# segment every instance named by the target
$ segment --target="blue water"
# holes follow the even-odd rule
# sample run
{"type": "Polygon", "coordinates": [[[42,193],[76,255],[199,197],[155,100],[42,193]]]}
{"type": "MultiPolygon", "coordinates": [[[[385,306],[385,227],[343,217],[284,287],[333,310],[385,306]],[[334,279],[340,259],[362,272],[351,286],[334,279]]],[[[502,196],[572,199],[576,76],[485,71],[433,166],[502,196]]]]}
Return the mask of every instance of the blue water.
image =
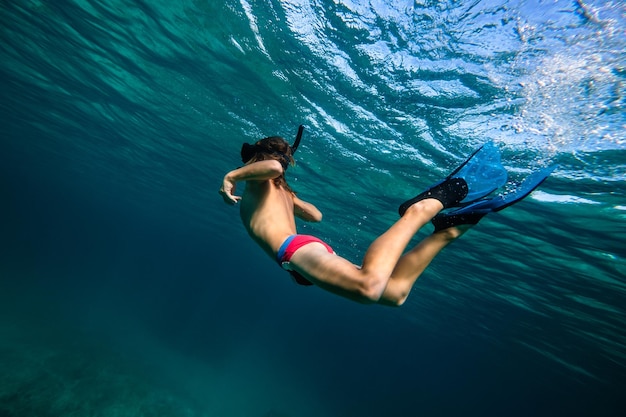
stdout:
{"type": "MultiPolygon", "coordinates": [[[[277,1],[14,0],[0,2],[0,398],[1,416],[244,416],[248,417],[447,416],[618,416],[626,408],[626,38],[626,8],[623,2],[595,1],[277,1]],[[247,238],[236,209],[225,205],[217,193],[224,173],[238,165],[240,143],[276,134],[292,139],[300,123],[308,126],[288,180],[301,197],[316,204],[326,216],[321,224],[301,225],[301,231],[321,236],[341,254],[357,263],[370,242],[396,219],[397,204],[444,176],[478,145],[492,139],[501,150],[512,185],[537,168],[558,162],[560,168],[529,199],[491,216],[442,253],[418,281],[407,303],[400,309],[355,304],[315,288],[300,288],[247,238]]],[[[428,225],[415,241],[432,231],[428,225]]]]}

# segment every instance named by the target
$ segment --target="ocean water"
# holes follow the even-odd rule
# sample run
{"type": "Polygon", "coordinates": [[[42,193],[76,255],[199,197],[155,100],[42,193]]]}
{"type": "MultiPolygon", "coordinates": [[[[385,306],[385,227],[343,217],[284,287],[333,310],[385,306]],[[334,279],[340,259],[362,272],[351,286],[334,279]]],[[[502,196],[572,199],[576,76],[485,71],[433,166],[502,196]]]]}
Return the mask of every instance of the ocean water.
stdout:
{"type": "MultiPolygon", "coordinates": [[[[207,0],[13,0],[0,2],[0,416],[404,417],[409,416],[619,416],[626,407],[626,8],[622,1],[227,0],[222,2],[207,0]],[[217,193],[224,173],[239,165],[240,143],[276,134],[292,139],[300,123],[307,126],[296,163],[286,177],[302,198],[316,204],[326,216],[321,224],[300,224],[300,231],[321,236],[340,254],[358,263],[369,243],[397,219],[398,204],[444,176],[478,145],[492,139],[501,150],[512,186],[533,170],[556,162],[560,167],[532,196],[505,211],[487,216],[475,229],[443,251],[417,283],[407,303],[399,309],[355,304],[315,288],[300,288],[250,241],[239,221],[237,209],[224,204],[217,193]]],[[[433,230],[427,225],[414,242],[433,230]]]]}

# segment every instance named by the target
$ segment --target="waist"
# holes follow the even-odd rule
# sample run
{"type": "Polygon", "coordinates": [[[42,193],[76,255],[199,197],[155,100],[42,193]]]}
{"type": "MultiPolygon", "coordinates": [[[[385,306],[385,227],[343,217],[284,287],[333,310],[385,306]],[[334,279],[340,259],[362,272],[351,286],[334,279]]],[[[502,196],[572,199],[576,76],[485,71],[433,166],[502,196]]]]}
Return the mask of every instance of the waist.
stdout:
{"type": "Polygon", "coordinates": [[[289,246],[298,235],[294,234],[287,237],[283,243],[282,243],[277,252],[276,257],[276,261],[280,264],[278,265],[282,264],[284,258],[289,246]]]}

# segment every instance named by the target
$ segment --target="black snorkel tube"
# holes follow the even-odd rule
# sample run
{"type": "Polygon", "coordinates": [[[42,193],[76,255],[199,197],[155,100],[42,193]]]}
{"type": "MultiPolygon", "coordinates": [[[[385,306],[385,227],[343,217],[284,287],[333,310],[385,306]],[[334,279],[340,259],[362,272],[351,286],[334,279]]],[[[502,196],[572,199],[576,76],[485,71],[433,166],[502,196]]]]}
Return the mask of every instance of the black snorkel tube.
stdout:
{"type": "MultiPolygon", "coordinates": [[[[241,150],[241,157],[244,164],[248,162],[255,154],[255,153],[260,150],[268,151],[256,144],[252,145],[248,143],[243,143],[241,150]]],[[[294,142],[290,147],[292,157],[296,151],[301,141],[303,134],[304,129],[304,125],[300,125],[294,142]]],[[[287,156],[279,152],[272,152],[274,153],[282,155],[285,159],[284,163],[282,163],[285,170],[287,169],[288,160],[287,156]]]]}
{"type": "Polygon", "coordinates": [[[291,144],[291,151],[292,155],[294,154],[298,147],[300,143],[303,133],[304,129],[304,125],[300,125],[294,142],[292,146],[291,144]]]}

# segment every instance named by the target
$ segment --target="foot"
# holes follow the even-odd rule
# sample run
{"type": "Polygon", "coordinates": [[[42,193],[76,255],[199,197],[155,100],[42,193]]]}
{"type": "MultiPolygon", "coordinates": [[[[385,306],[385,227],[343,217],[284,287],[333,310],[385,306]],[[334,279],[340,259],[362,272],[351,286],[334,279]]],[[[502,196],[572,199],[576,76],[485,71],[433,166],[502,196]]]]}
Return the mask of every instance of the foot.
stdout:
{"type": "Polygon", "coordinates": [[[500,211],[522,200],[538,187],[552,173],[556,166],[551,166],[542,169],[532,174],[523,181],[514,191],[491,198],[479,200],[463,207],[452,211],[448,213],[440,213],[432,219],[436,232],[449,228],[462,225],[475,225],[488,213],[500,211]]]}
{"type": "Polygon", "coordinates": [[[444,208],[454,207],[468,195],[468,186],[466,182],[463,178],[449,178],[413,198],[402,203],[398,209],[400,216],[403,216],[407,209],[414,204],[425,199],[432,198],[441,202],[444,208]]]}
{"type": "Polygon", "coordinates": [[[485,212],[475,212],[477,213],[451,214],[452,215],[444,214],[439,214],[432,219],[432,222],[435,227],[435,233],[440,231],[458,227],[469,228],[478,223],[487,213],[485,212]]]}

